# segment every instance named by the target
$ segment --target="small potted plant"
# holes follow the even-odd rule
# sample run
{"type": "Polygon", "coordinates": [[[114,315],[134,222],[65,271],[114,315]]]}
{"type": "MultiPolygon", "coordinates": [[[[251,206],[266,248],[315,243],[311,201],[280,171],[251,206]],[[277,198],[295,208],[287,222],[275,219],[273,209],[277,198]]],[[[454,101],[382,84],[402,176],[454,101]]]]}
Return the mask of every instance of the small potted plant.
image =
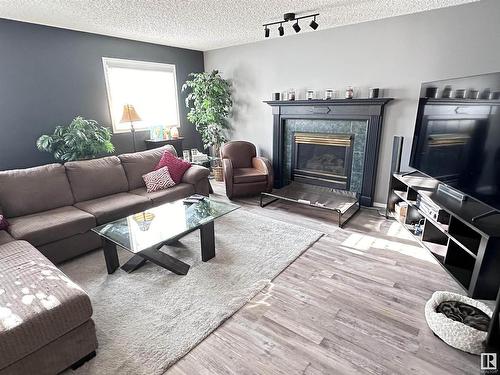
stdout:
{"type": "MultiPolygon", "coordinates": [[[[201,73],[192,73],[188,76],[192,79],[186,81],[182,88],[182,91],[191,90],[186,99],[186,107],[190,109],[187,116],[188,120],[193,123],[200,134],[205,148],[212,148],[214,156],[220,157],[220,146],[227,141],[226,132],[229,128],[227,120],[231,110],[232,105],[231,92],[231,83],[227,80],[223,79],[217,70],[215,70],[209,73],[205,72],[201,73]]],[[[218,181],[223,181],[221,161],[219,159],[214,165],[213,170],[215,179],[218,181]]]]}
{"type": "Polygon", "coordinates": [[[37,140],[36,145],[39,150],[52,153],[55,159],[64,162],[69,161],[91,159],[103,154],[112,153],[115,149],[111,141],[111,132],[106,128],[99,125],[96,121],[86,119],[78,115],[68,126],[57,126],[52,135],[43,135],[37,140]]]}

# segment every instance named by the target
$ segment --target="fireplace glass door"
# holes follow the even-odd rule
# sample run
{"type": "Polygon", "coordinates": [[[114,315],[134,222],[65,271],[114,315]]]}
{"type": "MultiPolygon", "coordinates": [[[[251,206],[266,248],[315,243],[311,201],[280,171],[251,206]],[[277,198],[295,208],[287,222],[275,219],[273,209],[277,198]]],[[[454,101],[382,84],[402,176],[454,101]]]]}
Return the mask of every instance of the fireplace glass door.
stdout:
{"type": "Polygon", "coordinates": [[[348,190],[350,186],[350,178],[352,162],[352,154],[353,134],[329,134],[307,133],[294,133],[294,148],[292,164],[292,180],[300,182],[348,190]]]}

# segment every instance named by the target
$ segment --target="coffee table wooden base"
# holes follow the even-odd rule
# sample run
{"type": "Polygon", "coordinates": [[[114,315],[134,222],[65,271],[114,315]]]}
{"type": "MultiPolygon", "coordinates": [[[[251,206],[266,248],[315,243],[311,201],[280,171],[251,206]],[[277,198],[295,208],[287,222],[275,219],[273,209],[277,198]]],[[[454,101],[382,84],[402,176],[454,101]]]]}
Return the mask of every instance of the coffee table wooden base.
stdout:
{"type": "MultiPolygon", "coordinates": [[[[161,251],[162,248],[178,241],[178,240],[193,231],[190,231],[154,247],[144,250],[130,258],[121,268],[128,273],[135,271],[144,265],[146,261],[150,261],[178,275],[186,275],[191,266],[161,251]]],[[[215,247],[214,222],[212,221],[200,226],[201,251],[202,259],[205,262],[215,257],[215,247]]],[[[117,250],[117,245],[113,242],[103,237],[103,248],[108,274],[114,273],[119,266],[119,262],[117,250]]]]}

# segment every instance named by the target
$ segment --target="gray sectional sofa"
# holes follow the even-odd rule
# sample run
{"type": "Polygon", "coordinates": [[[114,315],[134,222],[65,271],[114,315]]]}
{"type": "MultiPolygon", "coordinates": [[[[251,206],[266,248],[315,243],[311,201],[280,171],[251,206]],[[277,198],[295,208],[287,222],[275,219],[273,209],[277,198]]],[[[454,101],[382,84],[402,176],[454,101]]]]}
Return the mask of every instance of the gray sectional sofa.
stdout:
{"type": "Polygon", "coordinates": [[[86,293],[53,265],[101,247],[101,240],[90,230],[96,226],[171,201],[183,198],[195,193],[209,195],[208,169],[193,165],[184,175],[181,183],[169,189],[152,193],[147,192],[141,176],[153,170],[165,150],[176,154],[171,145],[158,149],[91,160],[48,165],[20,170],[0,171],[0,212],[9,222],[8,232],[0,230],[0,354],[0,375],[32,373],[51,374],[60,372],[82,359],[92,356],[97,346],[90,299],[86,293]]]}

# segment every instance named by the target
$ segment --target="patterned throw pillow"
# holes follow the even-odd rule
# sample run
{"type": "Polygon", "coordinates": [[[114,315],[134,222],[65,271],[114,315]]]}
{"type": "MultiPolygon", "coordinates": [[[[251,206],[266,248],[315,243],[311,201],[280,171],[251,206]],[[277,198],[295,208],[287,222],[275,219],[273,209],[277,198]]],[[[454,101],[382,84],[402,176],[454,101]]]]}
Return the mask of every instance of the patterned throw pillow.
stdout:
{"type": "Polygon", "coordinates": [[[171,177],[176,184],[180,183],[183,176],[187,169],[191,168],[191,163],[185,161],[179,158],[178,158],[168,151],[165,151],[162,156],[159,162],[155,168],[156,171],[163,167],[167,166],[171,177]]]}
{"type": "Polygon", "coordinates": [[[0,230],[7,230],[9,225],[7,221],[3,215],[0,215],[0,230]]]}
{"type": "Polygon", "coordinates": [[[165,166],[157,170],[151,172],[142,176],[147,188],[147,192],[149,193],[157,191],[166,189],[175,185],[175,183],[170,175],[168,167],[165,166]]]}

